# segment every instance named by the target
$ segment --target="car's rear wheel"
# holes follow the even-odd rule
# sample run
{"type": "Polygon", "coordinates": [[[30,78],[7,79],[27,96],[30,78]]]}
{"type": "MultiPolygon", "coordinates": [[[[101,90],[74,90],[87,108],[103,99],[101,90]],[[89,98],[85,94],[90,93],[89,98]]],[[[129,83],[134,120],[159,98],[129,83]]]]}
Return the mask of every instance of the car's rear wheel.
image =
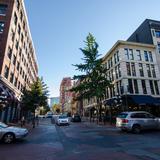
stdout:
{"type": "Polygon", "coordinates": [[[141,128],[140,125],[133,125],[132,130],[133,133],[138,134],[141,132],[141,128]]]}
{"type": "Polygon", "coordinates": [[[6,133],[3,137],[3,142],[7,144],[8,144],[12,143],[15,139],[15,135],[12,133],[6,133]]]}

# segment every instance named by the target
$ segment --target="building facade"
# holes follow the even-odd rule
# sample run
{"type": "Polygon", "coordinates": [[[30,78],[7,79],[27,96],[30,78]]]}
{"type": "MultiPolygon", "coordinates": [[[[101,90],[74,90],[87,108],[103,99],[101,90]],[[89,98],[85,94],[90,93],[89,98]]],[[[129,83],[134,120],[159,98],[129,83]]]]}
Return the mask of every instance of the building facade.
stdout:
{"type": "Polygon", "coordinates": [[[63,78],[63,79],[60,86],[60,103],[62,107],[62,111],[67,112],[71,112],[71,104],[72,96],[72,92],[69,91],[70,88],[71,90],[72,85],[72,81],[70,77],[67,77],[63,78]]]}
{"type": "Polygon", "coordinates": [[[50,108],[54,106],[53,105],[61,103],[60,102],[60,98],[58,97],[51,97],[50,100],[50,108]]]}
{"type": "Polygon", "coordinates": [[[127,41],[134,42],[150,44],[152,44],[156,46],[156,56],[158,63],[159,71],[160,69],[160,21],[153,20],[149,19],[146,19],[135,31],[127,40],[127,41]]]}
{"type": "Polygon", "coordinates": [[[7,121],[14,119],[15,115],[17,118],[16,111],[18,115],[19,114],[16,110],[20,110],[20,105],[19,103],[21,99],[22,93],[25,88],[29,89],[30,84],[31,84],[37,79],[38,75],[38,69],[37,60],[34,47],[32,40],[26,12],[24,2],[23,0],[0,0],[0,86],[1,94],[5,92],[7,99],[7,103],[2,107],[0,119],[2,120],[7,119],[4,117],[9,117],[7,121]]]}
{"type": "MultiPolygon", "coordinates": [[[[116,116],[117,112],[132,110],[146,110],[156,115],[160,115],[160,73],[158,65],[157,54],[157,47],[152,44],[147,44],[134,42],[122,41],[118,41],[103,58],[103,66],[107,68],[106,74],[106,78],[113,84],[113,87],[106,87],[106,96],[101,98],[102,104],[102,114],[107,115],[107,114],[111,115],[111,107],[112,109],[112,114],[116,116]]],[[[87,99],[83,99],[83,105],[84,115],[88,116],[91,114],[96,116],[99,111],[97,107],[97,103],[96,97],[89,100],[87,99]]]]}

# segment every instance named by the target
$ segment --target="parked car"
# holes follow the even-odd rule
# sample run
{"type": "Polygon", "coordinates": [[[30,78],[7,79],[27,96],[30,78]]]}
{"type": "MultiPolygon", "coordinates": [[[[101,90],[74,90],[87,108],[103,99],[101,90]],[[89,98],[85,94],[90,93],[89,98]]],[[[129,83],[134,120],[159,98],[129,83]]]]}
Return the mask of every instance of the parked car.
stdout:
{"type": "Polygon", "coordinates": [[[147,112],[143,111],[136,111],[134,112],[122,112],[121,115],[120,113],[116,119],[116,127],[120,128],[123,131],[132,131],[134,133],[139,133],[142,131],[140,130],[155,129],[160,129],[160,118],[158,118],[147,112]]]}
{"type": "Polygon", "coordinates": [[[80,115],[76,114],[74,116],[73,114],[71,121],[74,122],[81,122],[81,118],[80,115]]]}
{"type": "Polygon", "coordinates": [[[45,115],[38,115],[38,117],[42,119],[45,118],[45,115]]]}
{"type": "Polygon", "coordinates": [[[7,144],[11,143],[16,139],[20,139],[26,137],[28,133],[28,130],[24,128],[15,127],[13,126],[9,126],[1,122],[0,123],[0,140],[1,140],[5,143],[9,143],[7,144]]]}
{"type": "Polygon", "coordinates": [[[52,118],[53,117],[53,113],[52,112],[48,112],[45,116],[47,118],[52,118]]]}
{"type": "Polygon", "coordinates": [[[65,115],[61,115],[57,117],[56,124],[59,125],[69,125],[69,118],[65,115]]]}

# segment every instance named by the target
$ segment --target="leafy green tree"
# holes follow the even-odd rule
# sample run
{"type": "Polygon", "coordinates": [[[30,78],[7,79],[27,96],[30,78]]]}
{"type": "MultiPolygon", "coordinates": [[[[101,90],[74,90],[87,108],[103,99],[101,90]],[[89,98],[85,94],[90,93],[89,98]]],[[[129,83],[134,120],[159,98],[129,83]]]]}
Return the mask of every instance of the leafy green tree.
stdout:
{"type": "Polygon", "coordinates": [[[35,81],[32,85],[31,83],[30,90],[25,90],[23,93],[22,99],[22,103],[25,109],[26,110],[30,111],[34,113],[35,113],[35,109],[38,107],[43,106],[45,110],[48,110],[49,106],[48,108],[48,89],[45,83],[44,83],[42,78],[38,78],[37,81],[35,81]]]}
{"type": "Polygon", "coordinates": [[[94,38],[92,34],[89,33],[89,34],[86,39],[85,44],[86,45],[84,48],[80,48],[80,49],[82,52],[84,57],[82,59],[84,63],[73,65],[77,68],[75,69],[79,71],[83,74],[73,76],[75,77],[72,78],[80,81],[80,83],[72,88],[71,91],[77,92],[79,96],[76,98],[79,100],[86,99],[90,100],[92,98],[96,97],[97,101],[97,112],[98,110],[97,118],[101,119],[101,97],[102,99],[105,95],[107,86],[111,87],[110,81],[107,80],[106,76],[106,72],[107,70],[102,63],[102,58],[99,58],[100,54],[98,52],[98,45],[94,38]]]}

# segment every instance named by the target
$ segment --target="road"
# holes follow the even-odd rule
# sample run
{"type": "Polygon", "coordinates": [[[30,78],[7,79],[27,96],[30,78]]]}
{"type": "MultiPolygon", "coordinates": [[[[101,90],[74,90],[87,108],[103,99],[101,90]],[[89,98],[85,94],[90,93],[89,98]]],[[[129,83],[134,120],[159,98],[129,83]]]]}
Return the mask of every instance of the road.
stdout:
{"type": "Polygon", "coordinates": [[[125,133],[118,131],[115,127],[109,126],[102,126],[91,124],[87,122],[77,123],[73,123],[69,126],[56,126],[50,122],[50,120],[46,120],[41,121],[39,126],[31,130],[29,136],[25,140],[21,140],[9,145],[6,145],[0,142],[0,160],[63,160],[119,160],[160,160],[160,131],[145,132],[137,135],[130,133],[125,133]]]}

